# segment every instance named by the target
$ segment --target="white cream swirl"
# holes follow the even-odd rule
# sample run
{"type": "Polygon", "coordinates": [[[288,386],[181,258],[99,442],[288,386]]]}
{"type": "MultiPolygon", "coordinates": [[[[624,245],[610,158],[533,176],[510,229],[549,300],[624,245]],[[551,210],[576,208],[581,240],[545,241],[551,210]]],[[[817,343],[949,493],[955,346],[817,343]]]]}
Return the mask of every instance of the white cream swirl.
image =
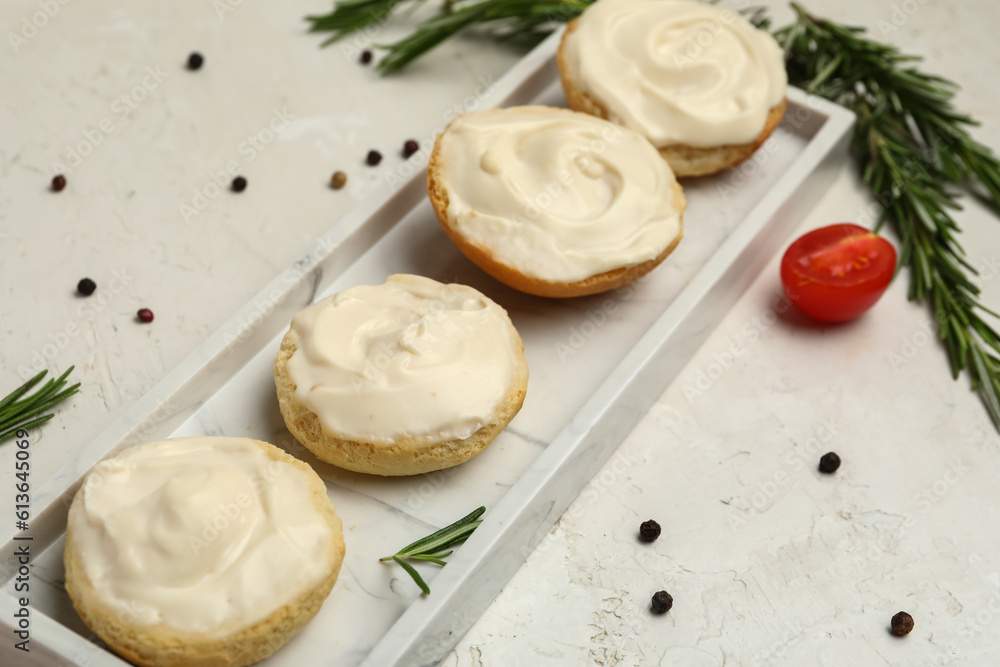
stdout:
{"type": "Polygon", "coordinates": [[[787,80],[781,49],[769,34],[756,28],[736,12],[697,2],[674,0],[598,0],[580,16],[573,32],[566,37],[563,54],[573,82],[608,111],[612,119],[643,134],[658,147],[680,144],[698,147],[751,143],[763,130],[769,109],[779,104],[786,94],[787,80]]]}
{"type": "Polygon", "coordinates": [[[223,634],[254,624],[326,578],[333,566],[331,542],[336,539],[325,516],[315,507],[308,472],[285,462],[274,460],[254,441],[244,438],[200,437],[161,441],[134,447],[98,464],[86,479],[69,516],[70,532],[89,582],[122,623],[146,626],[163,623],[179,630],[223,634]]]}
{"type": "Polygon", "coordinates": [[[374,443],[392,443],[403,437],[418,445],[465,439],[487,424],[504,400],[513,382],[516,356],[522,354],[520,341],[504,309],[471,287],[455,284],[443,284],[425,277],[403,274],[390,276],[383,285],[350,287],[305,309],[294,316],[291,327],[298,348],[288,361],[288,376],[296,384],[295,397],[317,415],[325,432],[336,437],[374,443]]]}
{"type": "Polygon", "coordinates": [[[474,112],[457,118],[439,138],[440,161],[437,176],[448,193],[448,223],[469,242],[486,250],[494,259],[530,277],[551,282],[576,282],[619,267],[634,266],[659,256],[680,234],[683,202],[675,194],[676,178],[654,147],[639,134],[590,115],[548,107],[518,107],[474,112]]]}

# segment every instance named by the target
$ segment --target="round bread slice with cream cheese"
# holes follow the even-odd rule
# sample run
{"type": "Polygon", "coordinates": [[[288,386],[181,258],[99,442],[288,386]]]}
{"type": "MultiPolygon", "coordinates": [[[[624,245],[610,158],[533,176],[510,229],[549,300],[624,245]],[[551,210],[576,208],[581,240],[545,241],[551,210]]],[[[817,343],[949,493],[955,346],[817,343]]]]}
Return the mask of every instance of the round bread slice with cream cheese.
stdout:
{"type": "Polygon", "coordinates": [[[289,431],[320,459],[349,470],[387,476],[410,475],[446,468],[469,460],[493,441],[520,409],[526,393],[528,373],[521,340],[504,309],[473,288],[456,284],[444,284],[422,276],[393,274],[382,285],[350,287],[305,309],[294,317],[275,360],[274,374],[281,411],[289,431]]]}
{"type": "Polygon", "coordinates": [[[558,51],[557,60],[567,103],[573,109],[605,118],[641,133],[660,151],[678,177],[707,175],[735,165],[746,159],[768,138],[783,116],[786,106],[787,77],[781,48],[770,34],[758,29],[734,11],[688,0],[598,0],[567,26],[558,51]]]}
{"type": "Polygon", "coordinates": [[[327,496],[324,483],[309,466],[270,444],[245,438],[201,437],[161,441],[130,448],[96,465],[74,497],[69,513],[64,556],[66,589],[85,624],[113,650],[138,666],[170,667],[188,665],[239,667],[260,661],[275,652],[315,616],[336,582],[345,552],[341,522],[327,496]]]}
{"type": "Polygon", "coordinates": [[[472,112],[454,119],[436,139],[428,170],[428,191],[440,224],[465,255],[499,281],[523,292],[548,297],[570,297],[598,293],[626,285],[652,270],[672,252],[682,238],[684,195],[673,174],[652,145],[638,133],[593,116],[551,107],[528,106],[472,112]]]}

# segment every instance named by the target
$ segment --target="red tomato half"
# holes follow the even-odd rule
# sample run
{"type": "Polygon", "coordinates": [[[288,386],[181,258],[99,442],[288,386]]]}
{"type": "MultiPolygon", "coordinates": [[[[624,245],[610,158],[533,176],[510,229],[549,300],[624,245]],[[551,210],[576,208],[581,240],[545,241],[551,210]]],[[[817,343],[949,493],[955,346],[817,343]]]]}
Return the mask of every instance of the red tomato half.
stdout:
{"type": "Polygon", "coordinates": [[[781,264],[781,278],[786,295],[799,310],[821,321],[840,322],[856,318],[875,304],[890,283],[895,270],[897,258],[895,250],[887,240],[858,225],[841,223],[810,231],[793,242],[783,256],[781,264]]]}

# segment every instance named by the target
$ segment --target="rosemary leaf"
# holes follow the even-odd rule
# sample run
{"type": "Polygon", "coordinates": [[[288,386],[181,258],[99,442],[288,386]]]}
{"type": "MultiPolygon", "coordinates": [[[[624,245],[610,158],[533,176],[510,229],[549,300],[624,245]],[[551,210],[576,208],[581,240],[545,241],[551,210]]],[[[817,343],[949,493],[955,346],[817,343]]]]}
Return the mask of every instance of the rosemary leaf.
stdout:
{"type": "Polygon", "coordinates": [[[10,430],[0,433],[0,443],[12,437],[20,430],[28,430],[34,427],[42,424],[55,417],[54,413],[45,416],[17,426],[10,429],[10,430]]]}
{"type": "Polygon", "coordinates": [[[47,374],[48,370],[43,370],[23,384],[21,387],[17,389],[0,401],[0,414],[9,405],[16,402],[20,397],[29,391],[47,374]]]}
{"type": "MultiPolygon", "coordinates": [[[[455,0],[442,4],[440,11],[434,16],[418,24],[411,35],[392,44],[375,46],[388,52],[376,67],[384,74],[398,71],[462,30],[474,26],[483,26],[495,39],[530,46],[536,44],[560,24],[578,16],[593,0],[455,0]]],[[[321,44],[326,46],[352,33],[386,22],[391,14],[403,4],[424,1],[420,0],[339,0],[329,14],[305,17],[311,23],[310,32],[331,32],[330,37],[321,44]]]]}
{"type": "Polygon", "coordinates": [[[418,540],[400,549],[398,553],[411,553],[437,551],[437,549],[431,549],[427,548],[431,543],[435,543],[443,537],[449,536],[455,531],[477,520],[481,515],[485,513],[485,507],[479,507],[468,515],[448,526],[432,534],[418,540]]]}
{"type": "Polygon", "coordinates": [[[71,366],[58,378],[50,380],[32,395],[28,393],[43,379],[48,371],[42,371],[5,397],[0,402],[0,442],[13,437],[17,431],[34,427],[44,423],[52,418],[54,414],[46,415],[40,418],[31,419],[41,413],[45,412],[67,398],[77,393],[80,386],[79,382],[64,390],[68,377],[75,367],[71,366]]]}
{"type": "Polygon", "coordinates": [[[394,555],[381,558],[380,561],[393,561],[399,564],[414,579],[425,595],[430,593],[429,588],[417,571],[404,559],[414,559],[434,563],[443,567],[446,563],[444,558],[451,555],[452,551],[440,552],[465,540],[482,522],[479,518],[486,511],[484,507],[480,507],[469,514],[450,525],[402,548],[394,555]]]}
{"type": "Polygon", "coordinates": [[[417,571],[411,565],[401,558],[397,556],[392,556],[391,558],[406,571],[417,584],[425,595],[430,593],[429,587],[417,571]]]}
{"type": "Polygon", "coordinates": [[[417,554],[410,556],[412,558],[432,562],[441,566],[447,565],[445,561],[435,556],[426,554],[417,554]]]}

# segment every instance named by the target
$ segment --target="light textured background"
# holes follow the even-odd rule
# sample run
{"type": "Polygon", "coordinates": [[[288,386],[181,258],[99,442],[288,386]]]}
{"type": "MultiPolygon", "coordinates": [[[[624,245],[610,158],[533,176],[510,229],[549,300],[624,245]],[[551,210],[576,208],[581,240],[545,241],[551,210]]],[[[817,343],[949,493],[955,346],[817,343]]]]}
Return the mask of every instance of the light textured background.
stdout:
{"type": "MultiPolygon", "coordinates": [[[[1000,649],[1000,532],[996,485],[1000,440],[965,381],[950,381],[944,354],[925,332],[928,312],[905,301],[905,274],[870,314],[847,327],[817,328],[768,313],[779,287],[776,258],[689,365],[447,660],[446,665],[615,665],[992,664],[1000,649]],[[888,618],[902,608],[915,615],[916,630],[902,641],[887,634],[888,618]],[[845,464],[832,479],[814,472],[817,456],[830,448],[840,452],[845,464]],[[661,587],[673,592],[676,606],[663,618],[648,614],[648,597],[661,587]],[[634,538],[639,521],[653,517],[665,527],[659,542],[643,546],[634,538]],[[725,356],[734,341],[744,352],[725,356]]],[[[0,389],[14,388],[36,358],[55,370],[76,363],[84,391],[35,437],[32,482],[36,487],[190,352],[333,222],[402,163],[398,151],[407,137],[428,142],[452,109],[515,62],[519,54],[474,37],[449,43],[404,75],[383,80],[339,46],[318,50],[319,37],[304,34],[301,15],[327,10],[329,2],[216,4],[206,1],[126,4],[97,0],[91,3],[7,1],[0,8],[5,43],[0,51],[0,389]],[[92,145],[60,195],[47,191],[54,164],[81,142],[92,145]],[[233,160],[250,182],[246,193],[214,193],[211,176],[233,160]],[[278,113],[294,119],[255,153],[242,141],[266,128],[278,113]],[[94,278],[101,290],[87,301],[73,295],[82,276],[94,278]],[[348,188],[334,193],[325,183],[336,168],[349,173],[348,188]],[[46,6],[59,9],[34,33],[23,25],[46,6]],[[207,56],[203,70],[190,74],[182,65],[194,48],[207,56]],[[207,195],[204,210],[185,219],[180,205],[193,206],[195,190],[207,195]],[[146,305],[157,314],[153,325],[136,324],[133,313],[146,305]],[[378,170],[362,165],[370,147],[386,155],[378,170]],[[15,48],[9,33],[27,36],[15,48]]],[[[844,1],[808,5],[838,20],[860,25],[929,59],[925,67],[962,83],[958,105],[985,123],[975,134],[1000,147],[1000,48],[994,39],[1000,7],[991,1],[844,1]]],[[[971,261],[984,267],[985,302],[1000,309],[1000,221],[969,199],[959,219],[971,261]]],[[[854,219],[872,202],[847,166],[801,229],[854,219]]],[[[11,489],[13,449],[0,445],[1,488],[11,489]]],[[[401,19],[373,37],[381,42],[403,33],[413,19],[401,19]]],[[[781,24],[790,16],[783,3],[764,2],[781,24]]],[[[13,504],[13,491],[0,494],[5,517],[13,504]]]]}

